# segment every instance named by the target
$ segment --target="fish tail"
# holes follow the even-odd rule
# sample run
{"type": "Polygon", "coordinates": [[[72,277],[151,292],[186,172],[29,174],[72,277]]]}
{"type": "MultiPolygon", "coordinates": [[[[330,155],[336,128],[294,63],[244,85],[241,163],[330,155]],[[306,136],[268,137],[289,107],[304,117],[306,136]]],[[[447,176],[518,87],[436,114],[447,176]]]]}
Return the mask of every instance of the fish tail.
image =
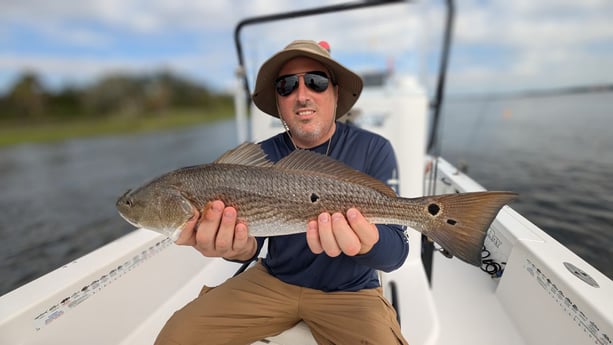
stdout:
{"type": "Polygon", "coordinates": [[[427,197],[425,207],[429,221],[424,224],[423,233],[436,242],[453,255],[466,262],[477,266],[481,266],[481,253],[487,231],[500,209],[505,205],[517,197],[517,193],[491,191],[493,192],[483,192],[461,193],[427,197]]]}

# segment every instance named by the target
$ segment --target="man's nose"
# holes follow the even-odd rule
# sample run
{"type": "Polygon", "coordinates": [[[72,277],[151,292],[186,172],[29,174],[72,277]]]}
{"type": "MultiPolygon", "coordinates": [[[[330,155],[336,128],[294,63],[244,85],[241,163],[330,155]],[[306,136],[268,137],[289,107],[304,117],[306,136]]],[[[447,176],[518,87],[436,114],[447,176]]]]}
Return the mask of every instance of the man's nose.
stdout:
{"type": "Polygon", "coordinates": [[[305,83],[305,80],[303,75],[298,76],[299,80],[298,81],[298,86],[296,92],[297,92],[297,96],[299,101],[303,101],[309,99],[309,95],[308,88],[305,83]]]}

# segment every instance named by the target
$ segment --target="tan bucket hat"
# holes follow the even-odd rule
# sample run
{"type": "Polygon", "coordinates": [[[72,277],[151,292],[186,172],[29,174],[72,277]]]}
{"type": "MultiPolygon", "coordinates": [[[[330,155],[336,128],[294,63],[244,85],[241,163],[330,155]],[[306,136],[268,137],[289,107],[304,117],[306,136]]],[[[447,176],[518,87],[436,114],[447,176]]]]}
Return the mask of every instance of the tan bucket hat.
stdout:
{"type": "MultiPolygon", "coordinates": [[[[338,98],[336,114],[337,119],[347,113],[356,102],[362,90],[363,82],[361,78],[356,74],[331,58],[329,51],[316,42],[311,40],[297,40],[292,42],[283,49],[264,62],[259,71],[256,80],[255,90],[252,97],[253,101],[257,107],[266,113],[275,117],[279,117],[278,109],[276,103],[276,94],[274,83],[282,66],[291,59],[297,57],[302,56],[311,58],[325,65],[331,74],[333,84],[338,85],[338,98]]],[[[322,41],[322,44],[328,45],[322,41]]]]}

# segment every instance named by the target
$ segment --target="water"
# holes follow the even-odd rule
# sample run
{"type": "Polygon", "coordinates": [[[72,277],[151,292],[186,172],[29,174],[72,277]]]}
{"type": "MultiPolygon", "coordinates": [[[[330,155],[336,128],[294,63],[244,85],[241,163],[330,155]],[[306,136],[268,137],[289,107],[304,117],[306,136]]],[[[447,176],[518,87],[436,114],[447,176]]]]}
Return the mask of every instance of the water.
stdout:
{"type": "MultiPolygon", "coordinates": [[[[520,193],[520,199],[512,204],[518,211],[607,275],[613,278],[613,228],[613,179],[613,136],[608,133],[613,121],[609,116],[613,98],[610,93],[533,98],[449,101],[445,108],[443,155],[453,163],[468,163],[470,175],[489,189],[513,190],[520,193]]],[[[233,121],[219,124],[153,134],[74,140],[53,144],[21,145],[0,150],[0,295],[65,264],[131,231],[133,227],[118,216],[114,207],[115,199],[127,189],[138,185],[147,179],[178,167],[210,161],[235,144],[236,135],[233,121]]]]}
{"type": "Polygon", "coordinates": [[[208,162],[236,144],[236,135],[233,122],[225,122],[211,126],[143,135],[73,140],[55,144],[22,145],[0,149],[0,252],[0,295],[5,293],[71,261],[131,231],[133,227],[122,219],[117,213],[114,205],[117,197],[128,189],[139,185],[148,179],[178,167],[208,162]]]}
{"type": "Polygon", "coordinates": [[[479,100],[449,100],[444,111],[445,120],[443,127],[442,155],[455,165],[466,164],[470,175],[488,189],[513,190],[521,195],[512,207],[553,237],[611,278],[613,278],[613,180],[613,134],[611,136],[613,96],[611,92],[554,96],[479,100]]]}

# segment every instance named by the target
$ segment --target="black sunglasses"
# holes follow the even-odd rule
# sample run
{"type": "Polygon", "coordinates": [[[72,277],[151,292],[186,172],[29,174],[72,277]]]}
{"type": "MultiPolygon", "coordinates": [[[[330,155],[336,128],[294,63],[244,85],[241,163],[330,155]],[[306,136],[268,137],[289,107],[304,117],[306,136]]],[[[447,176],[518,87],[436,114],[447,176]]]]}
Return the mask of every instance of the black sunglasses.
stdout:
{"type": "Polygon", "coordinates": [[[326,90],[329,84],[329,79],[326,73],[321,71],[312,71],[308,72],[281,76],[276,79],[275,86],[277,93],[281,96],[287,96],[297,89],[299,84],[299,75],[303,76],[305,85],[310,89],[316,92],[320,93],[326,90]]]}

